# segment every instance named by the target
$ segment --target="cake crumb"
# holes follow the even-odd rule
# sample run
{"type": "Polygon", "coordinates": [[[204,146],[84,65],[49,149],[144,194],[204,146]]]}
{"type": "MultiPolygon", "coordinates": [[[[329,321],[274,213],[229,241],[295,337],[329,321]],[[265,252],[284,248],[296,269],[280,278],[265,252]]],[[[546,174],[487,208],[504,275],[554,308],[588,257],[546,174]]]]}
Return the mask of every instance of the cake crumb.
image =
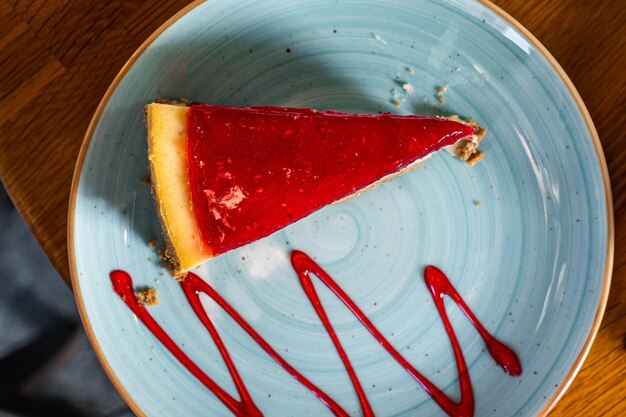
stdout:
{"type": "Polygon", "coordinates": [[[446,102],[444,95],[446,93],[447,89],[447,87],[443,86],[438,86],[436,89],[436,94],[435,96],[440,104],[445,104],[446,102]]]}
{"type": "Polygon", "coordinates": [[[480,201],[478,200],[474,200],[473,203],[477,208],[480,208],[482,205],[480,201]]]}
{"type": "Polygon", "coordinates": [[[176,280],[177,282],[181,282],[185,280],[187,276],[187,272],[182,272],[184,273],[174,274],[172,275],[175,281],[176,280]]]}
{"type": "Polygon", "coordinates": [[[404,83],[402,86],[403,89],[407,94],[412,95],[414,91],[414,88],[412,84],[408,83],[404,83]]]}
{"type": "Polygon", "coordinates": [[[412,74],[410,75],[414,74],[414,69],[412,67],[408,66],[406,68],[407,73],[412,74]]]}
{"type": "Polygon", "coordinates": [[[485,156],[484,152],[477,150],[476,150],[466,161],[468,165],[473,166],[482,160],[485,156]]]}
{"type": "Polygon", "coordinates": [[[467,124],[475,129],[472,140],[462,139],[454,145],[447,148],[454,156],[472,166],[481,161],[484,157],[484,153],[477,149],[487,132],[487,130],[474,121],[469,119],[459,117],[458,115],[453,115],[451,116],[447,116],[446,119],[467,124]]]}
{"type": "Polygon", "coordinates": [[[154,249],[156,247],[157,243],[156,239],[151,239],[153,240],[149,241],[148,246],[150,249],[154,249]]]}
{"type": "Polygon", "coordinates": [[[157,252],[157,257],[158,255],[159,259],[166,261],[167,259],[167,257],[165,251],[163,249],[159,249],[157,252]]]}
{"type": "Polygon", "coordinates": [[[140,182],[143,185],[151,185],[151,178],[149,177],[145,177],[141,179],[140,182]]]}
{"type": "Polygon", "coordinates": [[[406,97],[407,95],[405,91],[403,90],[393,89],[390,91],[391,97],[391,102],[398,107],[399,107],[402,102],[406,97]]]}
{"type": "Polygon", "coordinates": [[[146,288],[137,292],[137,296],[140,306],[154,306],[159,304],[158,296],[157,294],[157,290],[153,288],[146,288]]]}

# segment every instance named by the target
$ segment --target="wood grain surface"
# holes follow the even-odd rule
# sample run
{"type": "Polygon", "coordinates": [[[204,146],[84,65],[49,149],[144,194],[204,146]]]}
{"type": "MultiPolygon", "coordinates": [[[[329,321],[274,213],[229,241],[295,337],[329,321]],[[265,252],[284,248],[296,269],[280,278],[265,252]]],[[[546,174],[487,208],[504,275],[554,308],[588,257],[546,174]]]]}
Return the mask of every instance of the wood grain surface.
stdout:
{"type": "MultiPolygon", "coordinates": [[[[69,273],[66,236],[68,200],[75,161],[91,116],[108,86],[124,63],[147,36],[190,1],[172,0],[114,0],[110,1],[76,0],[2,0],[0,4],[0,176],[16,205],[37,239],[65,281],[69,283],[69,273]]],[[[494,2],[519,21],[541,41],[563,67],[579,91],[591,114],[603,145],[612,181],[616,225],[615,262],[611,292],[604,320],[590,354],[577,378],[550,416],[626,416],[626,149],[626,135],[624,131],[626,102],[626,2],[611,0],[498,0],[494,2]]]]}

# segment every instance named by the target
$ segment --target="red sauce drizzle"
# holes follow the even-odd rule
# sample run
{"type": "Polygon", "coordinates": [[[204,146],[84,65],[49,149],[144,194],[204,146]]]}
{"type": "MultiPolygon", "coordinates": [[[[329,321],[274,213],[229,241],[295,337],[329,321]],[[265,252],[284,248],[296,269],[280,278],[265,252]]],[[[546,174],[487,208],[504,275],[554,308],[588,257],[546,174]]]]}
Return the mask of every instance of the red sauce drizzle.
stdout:
{"type": "Polygon", "coordinates": [[[313,286],[310,274],[316,275],[346,306],[381,345],[424,389],[443,410],[450,416],[468,417],[474,414],[474,400],[471,382],[463,354],[444,307],[443,298],[446,294],[453,299],[477,329],[485,342],[492,357],[509,375],[516,376],[521,374],[521,365],[515,353],[488,333],[469,309],[442,271],[433,266],[428,266],[425,270],[425,278],[452,345],[459,375],[461,391],[461,399],[459,403],[455,403],[444,393],[412,366],[387,340],[356,305],[354,302],[328,274],[306,254],[300,251],[293,251],[291,258],[292,264],[308,297],[330,336],[344,364],[359,398],[365,416],[374,416],[369,403],[348,358],[339,341],[313,286]]]}
{"type": "MultiPolygon", "coordinates": [[[[521,365],[515,353],[508,347],[496,339],[482,326],[442,271],[432,265],[425,268],[425,279],[452,345],[459,375],[461,390],[461,401],[456,403],[413,367],[387,340],[369,320],[354,302],[326,272],[306,254],[300,251],[293,251],[291,257],[292,265],[298,276],[303,289],[321,320],[341,359],[357,394],[364,416],[374,417],[373,411],[358,378],[342,345],[338,338],[312,283],[311,274],[316,276],[342,301],[382,347],[412,376],[450,417],[471,417],[474,413],[474,400],[471,382],[463,354],[444,307],[443,296],[449,296],[461,309],[480,334],[495,362],[508,374],[515,377],[522,373],[521,365]]],[[[235,384],[240,400],[236,399],[219,386],[194,363],[167,334],[139,302],[133,290],[132,279],[128,273],[117,270],[110,273],[114,290],[131,310],[183,366],[208,389],[236,416],[263,416],[252,399],[213,323],[200,302],[200,294],[204,293],[211,298],[272,358],[286,371],[321,400],[335,416],[348,417],[348,413],[323,391],[290,365],[238,314],[236,310],[213,289],[209,284],[193,273],[189,273],[186,279],[181,282],[181,286],[192,308],[215,342],[235,384]]]]}
{"type": "MultiPolygon", "coordinates": [[[[154,335],[189,372],[208,389],[215,394],[232,413],[237,416],[259,416],[263,415],[253,402],[231,359],[229,354],[215,328],[211,324],[207,327],[220,351],[223,358],[235,383],[238,392],[241,397],[241,401],[237,401],[199,368],[180,348],[154,319],[137,298],[133,290],[132,279],[128,273],[124,271],[117,270],[110,273],[110,277],[114,290],[131,310],[154,335]]],[[[197,306],[192,305],[195,311],[197,306]]]]}
{"type": "MultiPolygon", "coordinates": [[[[194,311],[216,342],[217,346],[225,360],[235,383],[239,391],[245,391],[245,387],[238,374],[234,365],[230,359],[229,355],[208,315],[202,306],[199,298],[201,293],[206,294],[216,302],[266,353],[280,365],[299,382],[312,392],[337,416],[347,417],[350,415],[344,410],[324,392],[295,369],[280,356],[236,311],[233,307],[220,296],[209,284],[193,273],[188,273],[187,278],[180,283],[186,296],[194,311]]],[[[248,396],[247,400],[252,401],[248,396]]]]}

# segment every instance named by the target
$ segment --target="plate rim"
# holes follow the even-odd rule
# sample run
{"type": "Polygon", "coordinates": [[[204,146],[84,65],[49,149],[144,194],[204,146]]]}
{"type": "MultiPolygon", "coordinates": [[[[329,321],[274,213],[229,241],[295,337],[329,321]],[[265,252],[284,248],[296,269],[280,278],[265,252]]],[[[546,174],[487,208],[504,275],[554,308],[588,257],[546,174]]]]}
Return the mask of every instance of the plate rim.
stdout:
{"type": "MultiPolygon", "coordinates": [[[[477,2],[492,11],[524,36],[546,60],[559,77],[575,102],[587,128],[592,141],[601,173],[605,198],[607,222],[607,241],[605,271],[599,304],[589,333],[574,363],[559,385],[556,391],[536,416],[546,417],[560,400],[572,383],[582,366],[598,333],[608,301],[614,261],[614,216],[612,192],[606,159],[599,136],[591,117],[579,93],[562,67],[542,43],[525,27],[501,8],[488,0],[467,0],[477,2]]],[[[135,414],[141,417],[148,417],[126,390],[110,366],[100,347],[88,317],[82,297],[76,264],[74,241],[74,224],[77,193],[84,161],[96,127],[107,104],[120,83],[137,60],[160,35],[177,21],[208,0],[195,0],[177,12],[159,27],[133,52],[112,81],[98,105],[90,121],[82,142],[73,174],[68,209],[67,236],[67,246],[72,288],[81,320],[91,346],[107,376],[120,395],[135,414]]]]}

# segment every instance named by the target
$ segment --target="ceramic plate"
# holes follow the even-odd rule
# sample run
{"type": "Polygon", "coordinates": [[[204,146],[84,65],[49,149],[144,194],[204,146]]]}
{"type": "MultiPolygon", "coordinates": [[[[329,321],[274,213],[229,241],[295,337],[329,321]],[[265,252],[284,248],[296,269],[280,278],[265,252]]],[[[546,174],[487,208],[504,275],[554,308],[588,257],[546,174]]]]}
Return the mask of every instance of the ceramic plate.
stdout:
{"type": "MultiPolygon", "coordinates": [[[[109,274],[114,268],[128,270],[137,286],[156,287],[161,303],[148,311],[203,371],[236,398],[234,385],[213,341],[190,308],[178,283],[170,278],[148,242],[161,236],[149,188],[140,182],[148,175],[143,106],[156,98],[181,98],[222,105],[273,105],[374,113],[459,114],[473,118],[490,130],[482,146],[487,158],[472,168],[444,153],[434,156],[423,167],[342,204],[330,206],[270,236],[205,264],[195,272],[212,285],[287,361],[327,393],[352,416],[362,413],[351,382],[323,326],[302,290],[288,258],[293,248],[308,252],[334,278],[404,358],[455,401],[460,397],[459,379],[449,339],[422,277],[426,264],[439,265],[489,331],[516,351],[524,368],[521,377],[509,377],[493,362],[478,334],[458,308],[448,298],[445,305],[469,367],[477,416],[528,416],[546,413],[571,381],[588,350],[600,321],[608,292],[612,254],[612,217],[606,170],[597,135],[581,100],[560,68],[530,34],[494,6],[471,0],[246,1],[224,0],[195,4],[176,16],[147,41],[115,80],[95,114],[78,162],[70,208],[70,255],[75,293],[87,331],[107,373],[137,414],[151,416],[225,416],[231,413],[160,345],[112,290],[109,274]],[[446,86],[444,105],[436,97],[438,86],[446,86]],[[402,88],[405,83],[413,85],[412,95],[402,88]]],[[[314,284],[375,412],[378,416],[437,416],[445,413],[375,340],[332,293],[316,280],[314,284]]],[[[214,322],[256,404],[266,416],[330,416],[327,408],[258,347],[217,304],[203,297],[204,306],[214,322]]]]}

